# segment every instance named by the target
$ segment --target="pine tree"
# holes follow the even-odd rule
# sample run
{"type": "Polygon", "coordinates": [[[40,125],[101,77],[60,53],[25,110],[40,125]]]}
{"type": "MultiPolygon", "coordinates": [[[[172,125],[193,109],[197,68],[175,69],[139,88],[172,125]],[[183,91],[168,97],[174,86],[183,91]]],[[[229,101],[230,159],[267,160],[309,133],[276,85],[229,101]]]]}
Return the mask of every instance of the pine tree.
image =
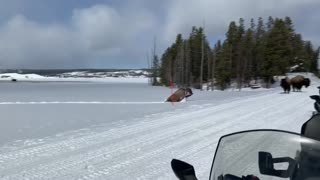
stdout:
{"type": "Polygon", "coordinates": [[[263,75],[267,83],[268,88],[272,80],[272,77],[276,75],[284,75],[288,70],[291,50],[290,39],[290,35],[289,31],[286,26],[284,21],[281,19],[276,19],[274,23],[274,25],[268,34],[267,38],[266,47],[266,54],[265,58],[266,58],[263,64],[263,75]]]}
{"type": "Polygon", "coordinates": [[[216,59],[215,78],[217,83],[219,87],[223,90],[227,88],[230,84],[231,79],[231,75],[230,70],[228,66],[230,66],[230,54],[231,44],[226,41],[222,44],[223,45],[217,44],[218,48],[217,47],[218,51],[216,51],[216,59]],[[218,47],[221,46],[221,48],[218,47]]]}
{"type": "Polygon", "coordinates": [[[212,52],[212,58],[211,75],[211,90],[213,91],[215,89],[216,71],[217,67],[216,69],[218,58],[218,53],[220,53],[221,49],[221,42],[219,39],[217,43],[216,43],[212,52]]]}
{"type": "Polygon", "coordinates": [[[243,81],[245,84],[245,86],[248,86],[250,82],[250,80],[254,77],[253,60],[253,50],[255,46],[254,37],[254,32],[250,29],[248,29],[243,39],[243,44],[244,52],[243,57],[244,55],[244,61],[242,67],[242,77],[243,81]]]}
{"type": "Polygon", "coordinates": [[[252,32],[255,32],[256,28],[255,20],[252,18],[251,17],[250,24],[250,28],[252,32]]]}
{"type": "Polygon", "coordinates": [[[244,58],[245,45],[244,42],[245,44],[244,36],[245,32],[244,19],[242,18],[240,18],[239,23],[237,34],[237,40],[235,56],[236,56],[236,69],[237,87],[239,90],[241,89],[243,85],[244,77],[243,77],[246,65],[247,60],[245,56],[244,58]]]}
{"type": "Polygon", "coordinates": [[[185,54],[184,52],[185,58],[184,56],[185,62],[185,72],[184,70],[185,74],[185,79],[184,86],[186,87],[190,87],[192,83],[191,65],[191,53],[190,44],[188,40],[185,40],[184,43],[184,50],[185,54]]]}
{"type": "Polygon", "coordinates": [[[164,86],[169,86],[170,81],[169,83],[169,81],[171,72],[171,70],[169,52],[170,54],[170,48],[167,48],[167,49],[163,55],[162,54],[161,61],[160,74],[161,84],[166,85],[164,86]]]}
{"type": "Polygon", "coordinates": [[[253,51],[253,58],[252,62],[253,72],[253,78],[256,80],[260,78],[261,78],[262,74],[261,72],[262,70],[262,64],[264,63],[265,57],[266,36],[266,32],[263,20],[261,17],[258,20],[258,24],[256,29],[254,37],[255,41],[255,45],[253,51]]]}
{"type": "Polygon", "coordinates": [[[292,47],[292,53],[290,59],[290,65],[291,71],[301,72],[306,70],[309,69],[309,65],[310,63],[305,62],[308,61],[305,47],[304,43],[300,34],[295,34],[292,39],[291,43],[292,47]]]}
{"type": "Polygon", "coordinates": [[[269,31],[273,28],[275,20],[274,20],[272,16],[269,16],[267,24],[267,31],[269,31]]]}
{"type": "Polygon", "coordinates": [[[152,85],[155,86],[159,85],[158,79],[157,79],[159,76],[159,60],[156,54],[155,56],[154,54],[153,58],[152,73],[152,85]]]}
{"type": "Polygon", "coordinates": [[[177,86],[181,86],[183,79],[183,74],[184,58],[183,60],[184,56],[183,39],[181,34],[178,34],[174,45],[175,51],[175,57],[173,67],[174,72],[172,73],[173,77],[173,81],[177,86]]]}
{"type": "Polygon", "coordinates": [[[315,51],[313,49],[312,43],[310,41],[306,41],[304,46],[303,49],[304,47],[305,57],[305,61],[301,63],[303,63],[305,68],[311,72],[315,72],[316,70],[315,66],[313,65],[315,65],[315,61],[313,60],[316,60],[314,54],[315,56],[315,51]]]}
{"type": "Polygon", "coordinates": [[[236,72],[237,60],[236,62],[237,56],[236,58],[237,46],[239,41],[238,32],[238,28],[235,22],[233,21],[232,21],[229,26],[228,33],[227,31],[226,37],[226,41],[227,45],[223,46],[224,50],[228,49],[230,51],[224,51],[226,57],[227,56],[229,58],[228,63],[230,64],[226,64],[228,68],[225,70],[229,71],[228,74],[230,74],[230,78],[235,78],[236,76],[236,72]]]}
{"type": "Polygon", "coordinates": [[[201,62],[201,52],[202,32],[199,32],[199,29],[195,27],[193,27],[190,36],[189,41],[190,41],[191,59],[191,64],[192,82],[194,84],[199,83],[200,76],[201,62]]]}
{"type": "Polygon", "coordinates": [[[203,81],[207,81],[208,66],[207,68],[208,62],[207,64],[208,59],[207,50],[211,48],[210,47],[205,35],[204,36],[203,28],[199,28],[193,27],[192,32],[190,35],[189,42],[191,54],[191,66],[192,82],[195,86],[193,87],[198,88],[200,88],[201,69],[203,69],[202,79],[203,81]],[[201,61],[202,55],[204,59],[203,66],[202,68],[201,66],[201,61]],[[204,48],[204,50],[201,49],[204,48]]]}
{"type": "Polygon", "coordinates": [[[318,77],[319,75],[319,69],[318,71],[319,64],[318,66],[320,51],[320,47],[319,47],[314,51],[313,55],[314,54],[310,64],[310,72],[311,72],[317,75],[318,77]]]}

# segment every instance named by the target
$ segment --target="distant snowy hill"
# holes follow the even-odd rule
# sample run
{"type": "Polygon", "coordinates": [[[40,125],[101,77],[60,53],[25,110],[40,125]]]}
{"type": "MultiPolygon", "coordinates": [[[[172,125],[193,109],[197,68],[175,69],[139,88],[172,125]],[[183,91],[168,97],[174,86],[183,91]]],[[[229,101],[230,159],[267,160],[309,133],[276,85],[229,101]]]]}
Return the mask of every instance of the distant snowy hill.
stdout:
{"type": "Polygon", "coordinates": [[[26,74],[10,73],[2,73],[4,74],[0,74],[0,80],[14,80],[12,79],[21,80],[35,80],[42,79],[46,78],[46,77],[36,74],[26,74]]]}
{"type": "Polygon", "coordinates": [[[97,82],[101,82],[134,83],[147,83],[148,81],[148,72],[144,71],[133,70],[131,71],[107,72],[73,72],[58,74],[56,75],[46,76],[35,74],[28,74],[10,73],[6,73],[0,74],[0,81],[20,81],[29,82],[33,81],[42,82],[68,82],[72,81],[81,82],[86,82],[90,81],[97,82]]]}
{"type": "Polygon", "coordinates": [[[58,74],[57,75],[57,76],[64,77],[78,77],[95,78],[114,77],[142,77],[144,78],[149,76],[150,74],[148,71],[144,70],[118,70],[120,71],[104,72],[99,72],[83,71],[79,71],[69,72],[58,74]]]}

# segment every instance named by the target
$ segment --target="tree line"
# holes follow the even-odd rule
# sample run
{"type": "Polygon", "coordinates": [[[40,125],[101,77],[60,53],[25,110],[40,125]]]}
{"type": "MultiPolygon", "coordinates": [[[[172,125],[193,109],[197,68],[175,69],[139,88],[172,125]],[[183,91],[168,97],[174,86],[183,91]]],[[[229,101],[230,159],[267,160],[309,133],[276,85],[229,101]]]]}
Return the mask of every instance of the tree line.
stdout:
{"type": "Polygon", "coordinates": [[[213,47],[211,47],[202,27],[192,27],[192,30],[188,38],[184,39],[181,34],[178,34],[174,43],[163,52],[159,63],[158,57],[154,56],[153,70],[153,74],[160,77],[160,82],[152,83],[155,85],[162,84],[167,86],[174,85],[178,87],[192,87],[202,89],[203,83],[207,84],[207,89],[212,89],[217,88],[222,90],[232,86],[237,88],[248,87],[254,81],[262,80],[268,88],[273,81],[273,76],[284,75],[288,72],[300,72],[304,71],[318,74],[317,64],[320,48],[315,48],[310,41],[303,40],[302,35],[295,32],[294,26],[290,17],[280,18],[269,17],[265,24],[263,18],[259,17],[258,20],[251,19],[248,28],[245,27],[245,20],[241,17],[238,23],[232,21],[229,25],[228,30],[224,41],[218,40],[213,47]]]}

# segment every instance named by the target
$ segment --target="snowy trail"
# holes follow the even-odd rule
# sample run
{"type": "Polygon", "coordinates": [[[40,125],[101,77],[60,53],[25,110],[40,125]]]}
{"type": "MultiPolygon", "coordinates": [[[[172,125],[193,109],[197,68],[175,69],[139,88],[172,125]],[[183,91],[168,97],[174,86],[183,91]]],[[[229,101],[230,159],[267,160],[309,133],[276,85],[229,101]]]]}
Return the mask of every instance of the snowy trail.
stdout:
{"type": "Polygon", "coordinates": [[[299,132],[300,126],[312,115],[313,105],[307,96],[318,93],[315,85],[301,93],[281,94],[280,92],[270,91],[254,96],[234,100],[200,108],[189,107],[183,111],[171,112],[153,115],[139,120],[135,123],[101,131],[86,133],[73,133],[55,137],[30,145],[21,145],[13,148],[9,151],[4,147],[0,148],[0,179],[117,179],[176,179],[171,171],[170,162],[172,158],[178,158],[187,161],[195,166],[199,179],[208,179],[211,163],[219,137],[227,133],[243,130],[259,128],[268,128],[281,129],[299,132]]]}

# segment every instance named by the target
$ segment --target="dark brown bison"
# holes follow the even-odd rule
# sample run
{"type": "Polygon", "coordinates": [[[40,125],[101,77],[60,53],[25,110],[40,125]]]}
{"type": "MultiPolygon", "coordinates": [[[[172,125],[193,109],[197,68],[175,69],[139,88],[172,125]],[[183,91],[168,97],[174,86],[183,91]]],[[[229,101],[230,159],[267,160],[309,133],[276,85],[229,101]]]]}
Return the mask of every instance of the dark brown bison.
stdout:
{"type": "Polygon", "coordinates": [[[282,79],[281,80],[280,86],[283,88],[285,94],[286,93],[290,93],[291,88],[290,79],[287,77],[282,79]]]}
{"type": "Polygon", "coordinates": [[[191,89],[189,88],[180,88],[169,97],[167,98],[166,102],[179,102],[185,98],[190,97],[192,94],[193,96],[193,93],[191,89]]]}
{"type": "Polygon", "coordinates": [[[309,78],[305,78],[305,77],[301,75],[297,75],[297,76],[291,79],[290,82],[292,86],[294,92],[295,91],[301,91],[301,89],[304,85],[307,89],[308,86],[310,86],[310,80],[309,78]]]}

